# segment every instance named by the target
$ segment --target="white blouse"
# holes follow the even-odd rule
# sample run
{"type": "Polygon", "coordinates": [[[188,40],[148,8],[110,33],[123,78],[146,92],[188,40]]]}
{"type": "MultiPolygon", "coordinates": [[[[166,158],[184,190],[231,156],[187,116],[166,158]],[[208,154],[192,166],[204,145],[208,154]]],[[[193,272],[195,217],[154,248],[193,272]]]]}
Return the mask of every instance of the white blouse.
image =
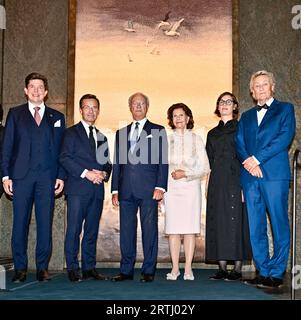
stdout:
{"type": "Polygon", "coordinates": [[[202,138],[198,135],[190,130],[185,130],[183,135],[174,130],[172,134],[168,136],[169,144],[169,171],[170,173],[175,170],[180,169],[185,171],[185,175],[187,176],[186,181],[189,181],[202,178],[210,172],[210,168],[208,159],[204,144],[202,138]]]}

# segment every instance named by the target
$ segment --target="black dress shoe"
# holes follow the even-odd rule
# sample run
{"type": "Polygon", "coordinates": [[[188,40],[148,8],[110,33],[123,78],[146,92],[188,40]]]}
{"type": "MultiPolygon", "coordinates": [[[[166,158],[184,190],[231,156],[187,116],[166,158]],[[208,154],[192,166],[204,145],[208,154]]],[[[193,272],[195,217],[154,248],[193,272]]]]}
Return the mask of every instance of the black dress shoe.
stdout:
{"type": "Polygon", "coordinates": [[[68,279],[72,282],[77,282],[81,281],[81,277],[78,270],[70,270],[72,271],[68,271],[68,279]]]}
{"type": "Polygon", "coordinates": [[[215,273],[215,274],[209,277],[210,280],[223,280],[227,278],[228,276],[228,272],[224,270],[220,269],[215,273]]]}
{"type": "Polygon", "coordinates": [[[49,281],[52,279],[49,276],[48,271],[46,270],[38,270],[36,276],[38,281],[49,281]]]}
{"type": "Polygon", "coordinates": [[[97,272],[98,271],[94,268],[95,269],[87,270],[82,272],[82,278],[85,280],[89,279],[102,280],[108,280],[109,278],[97,272]]]}
{"type": "Polygon", "coordinates": [[[259,288],[280,288],[283,284],[283,280],[279,278],[271,277],[272,276],[265,278],[261,283],[256,286],[259,288]]]}
{"type": "Polygon", "coordinates": [[[128,275],[120,273],[120,274],[117,275],[111,278],[111,281],[116,282],[127,280],[133,280],[133,275],[128,275]]]}
{"type": "Polygon", "coordinates": [[[140,282],[152,282],[154,279],[154,275],[150,274],[142,274],[140,280],[140,282]]]}
{"type": "Polygon", "coordinates": [[[18,283],[20,282],[24,282],[26,279],[26,271],[24,270],[15,270],[15,273],[12,279],[12,282],[18,283]]]}
{"type": "Polygon", "coordinates": [[[224,280],[229,281],[233,281],[240,280],[242,277],[242,273],[235,270],[231,270],[231,271],[224,280]]]}
{"type": "Polygon", "coordinates": [[[257,275],[255,278],[251,279],[243,279],[242,282],[248,285],[257,286],[261,284],[261,283],[267,279],[268,278],[260,275],[257,275]]]}

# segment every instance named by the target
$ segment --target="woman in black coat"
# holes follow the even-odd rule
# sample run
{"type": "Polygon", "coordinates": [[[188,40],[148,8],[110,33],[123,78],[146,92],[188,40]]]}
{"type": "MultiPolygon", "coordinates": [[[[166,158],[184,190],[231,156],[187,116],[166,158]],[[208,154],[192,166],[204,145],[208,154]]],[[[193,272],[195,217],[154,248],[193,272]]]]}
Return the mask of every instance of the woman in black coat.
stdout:
{"type": "Polygon", "coordinates": [[[240,164],[236,156],[234,138],[237,126],[237,120],[239,105],[235,96],[229,92],[224,92],[217,98],[215,114],[221,118],[219,124],[208,133],[206,147],[211,169],[208,185],[207,200],[206,227],[206,262],[218,261],[219,265],[219,270],[209,278],[215,280],[223,279],[226,280],[239,280],[242,276],[241,270],[243,260],[247,260],[251,259],[251,246],[250,248],[247,214],[243,201],[243,197],[240,185],[240,164]],[[227,271],[227,263],[234,260],[234,269],[230,272],[227,271]]]}

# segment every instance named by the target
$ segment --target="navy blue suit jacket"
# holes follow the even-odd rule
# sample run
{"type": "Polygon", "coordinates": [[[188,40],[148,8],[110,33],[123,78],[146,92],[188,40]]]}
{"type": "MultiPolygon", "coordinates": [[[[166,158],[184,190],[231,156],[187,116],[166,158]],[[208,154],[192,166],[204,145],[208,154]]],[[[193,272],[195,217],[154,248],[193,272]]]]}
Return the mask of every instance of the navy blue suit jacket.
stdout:
{"type": "Polygon", "coordinates": [[[96,196],[101,199],[104,199],[104,184],[94,184],[87,179],[80,177],[85,169],[91,170],[94,169],[107,172],[108,175],[105,181],[108,181],[112,167],[109,157],[109,152],[107,138],[97,130],[97,158],[91,149],[88,137],[84,127],[80,121],[79,123],[67,129],[64,136],[60,157],[60,162],[66,171],[67,173],[64,190],[66,195],[84,195],[96,191],[96,196]]]}
{"type": "Polygon", "coordinates": [[[146,121],[134,151],[133,156],[130,150],[130,143],[129,139],[131,124],[117,131],[115,141],[115,150],[113,168],[111,191],[118,191],[119,200],[124,200],[128,199],[133,195],[139,199],[152,199],[155,187],[160,187],[167,190],[168,168],[168,150],[166,132],[163,126],[146,121]]]}
{"type": "MultiPolygon", "coordinates": [[[[281,102],[275,99],[267,111],[260,125],[258,127],[257,116],[257,109],[255,107],[243,113],[239,122],[236,137],[236,148],[238,157],[241,162],[253,155],[260,163],[260,167],[263,174],[263,180],[290,180],[290,170],[288,153],[288,149],[295,133],[296,121],[295,123],[294,107],[291,103],[281,102]]],[[[241,181],[243,185],[258,179],[250,174],[242,166],[241,177],[241,181]]]]}
{"type": "MultiPolygon", "coordinates": [[[[2,163],[2,176],[9,176],[10,179],[20,179],[24,178],[30,168],[30,156],[32,140],[32,123],[34,120],[28,108],[28,103],[24,104],[10,109],[7,115],[2,148],[3,146],[2,163]]],[[[48,164],[54,178],[64,179],[65,173],[63,169],[59,166],[58,160],[61,143],[65,127],[65,119],[62,113],[46,106],[43,118],[46,117],[47,128],[50,139],[48,160],[48,164]],[[55,123],[60,123],[60,126],[55,126],[55,123]]]]}

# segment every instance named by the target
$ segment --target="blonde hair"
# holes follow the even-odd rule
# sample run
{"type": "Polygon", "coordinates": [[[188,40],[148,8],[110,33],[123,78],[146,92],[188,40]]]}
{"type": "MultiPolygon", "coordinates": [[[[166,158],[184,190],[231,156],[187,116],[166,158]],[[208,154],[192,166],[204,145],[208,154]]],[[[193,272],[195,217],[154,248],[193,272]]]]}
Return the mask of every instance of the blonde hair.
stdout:
{"type": "Polygon", "coordinates": [[[273,91],[274,91],[276,83],[275,78],[273,74],[274,73],[269,72],[265,70],[261,70],[252,74],[250,81],[249,88],[250,88],[250,92],[252,92],[254,80],[259,76],[264,75],[268,77],[272,86],[273,86],[273,91]]]}

